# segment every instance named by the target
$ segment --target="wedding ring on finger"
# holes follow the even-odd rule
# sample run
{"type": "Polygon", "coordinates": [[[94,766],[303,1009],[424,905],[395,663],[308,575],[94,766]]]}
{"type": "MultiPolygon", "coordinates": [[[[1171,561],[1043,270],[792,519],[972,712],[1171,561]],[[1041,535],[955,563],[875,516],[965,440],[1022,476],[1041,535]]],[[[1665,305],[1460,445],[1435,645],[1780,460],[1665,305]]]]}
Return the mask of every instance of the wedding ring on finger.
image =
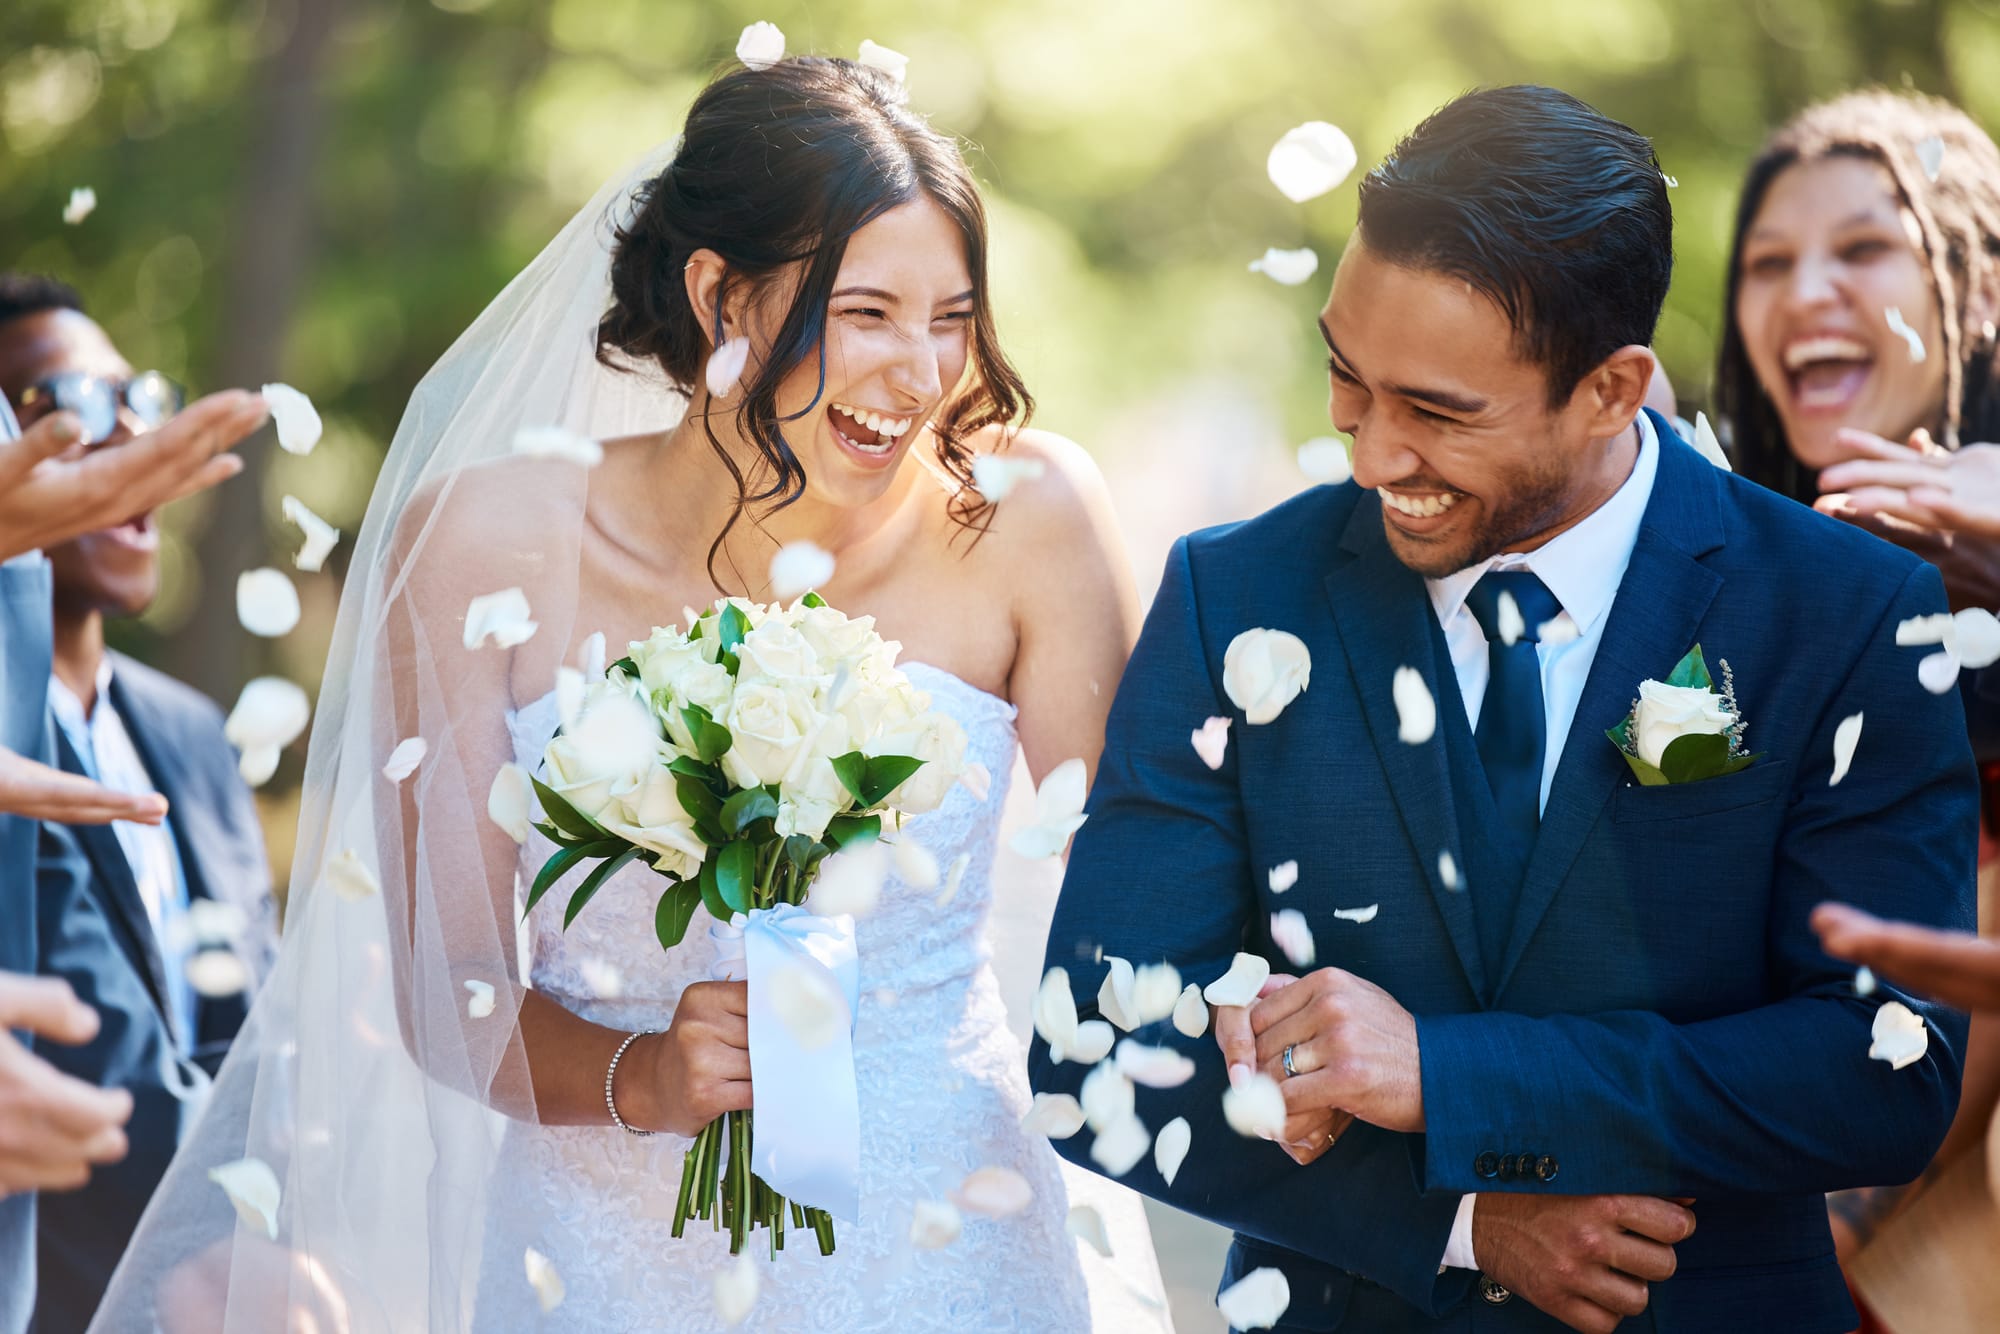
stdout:
{"type": "Polygon", "coordinates": [[[1304,1073],[1296,1068],[1294,1062],[1295,1045],[1289,1045],[1283,1050],[1282,1063],[1284,1072],[1287,1078],[1292,1078],[1304,1073]]]}

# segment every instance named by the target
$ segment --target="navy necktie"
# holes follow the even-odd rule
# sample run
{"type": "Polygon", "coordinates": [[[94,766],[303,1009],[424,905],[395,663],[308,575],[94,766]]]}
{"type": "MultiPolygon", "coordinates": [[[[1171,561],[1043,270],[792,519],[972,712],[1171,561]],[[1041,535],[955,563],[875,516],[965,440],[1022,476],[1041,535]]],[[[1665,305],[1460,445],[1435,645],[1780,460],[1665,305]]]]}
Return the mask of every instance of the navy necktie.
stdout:
{"type": "Polygon", "coordinates": [[[1522,856],[1533,845],[1538,828],[1546,738],[1546,714],[1536,645],[1543,625],[1561,611],[1561,604],[1536,575],[1525,569],[1487,571],[1469,592],[1465,601],[1487,639],[1490,674],[1475,733],[1475,743],[1501,821],[1515,839],[1522,856]]]}

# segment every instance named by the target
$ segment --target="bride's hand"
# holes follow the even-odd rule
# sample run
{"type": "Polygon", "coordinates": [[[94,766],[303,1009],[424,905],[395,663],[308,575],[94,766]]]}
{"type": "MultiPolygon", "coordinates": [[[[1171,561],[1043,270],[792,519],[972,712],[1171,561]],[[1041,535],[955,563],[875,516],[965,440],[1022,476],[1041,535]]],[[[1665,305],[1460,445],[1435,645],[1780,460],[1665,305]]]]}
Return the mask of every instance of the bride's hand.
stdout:
{"type": "MultiPolygon", "coordinates": [[[[1250,1017],[1256,1002],[1248,1006],[1210,1006],[1213,1032],[1226,1063],[1232,1087],[1246,1081],[1257,1069],[1256,1038],[1250,1017]]],[[[1285,1137],[1279,1142],[1286,1153],[1301,1165],[1309,1165],[1328,1150],[1338,1136],[1354,1119],[1351,1115],[1326,1109],[1296,1112],[1287,1118],[1285,1137]]],[[[1259,1001],[1299,980],[1293,976],[1274,972],[1259,991],[1259,1001]]]]}
{"type": "Polygon", "coordinates": [[[741,982],[696,982],[685,988],[667,1031],[634,1044],[632,1055],[640,1055],[642,1077],[628,1085],[622,1077],[618,1081],[621,1116],[638,1128],[692,1137],[722,1113],[748,1109],[753,1105],[747,1022],[747,986],[741,982]],[[624,1097],[644,1100],[630,1112],[625,1111],[624,1097]]]}

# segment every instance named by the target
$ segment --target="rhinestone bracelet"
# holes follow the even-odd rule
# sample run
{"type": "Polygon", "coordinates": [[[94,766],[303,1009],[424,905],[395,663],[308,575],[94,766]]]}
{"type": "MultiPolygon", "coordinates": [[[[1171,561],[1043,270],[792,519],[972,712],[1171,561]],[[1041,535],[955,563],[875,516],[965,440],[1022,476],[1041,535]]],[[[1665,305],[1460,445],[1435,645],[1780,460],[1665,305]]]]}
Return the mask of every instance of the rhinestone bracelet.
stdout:
{"type": "Polygon", "coordinates": [[[611,1059],[604,1081],[605,1102],[613,1124],[628,1134],[638,1137],[652,1137],[656,1132],[634,1128],[622,1118],[615,1104],[613,1093],[613,1083],[616,1071],[623,1057],[632,1044],[642,1037],[656,1034],[661,1030],[644,1030],[627,1035],[611,1059]]]}

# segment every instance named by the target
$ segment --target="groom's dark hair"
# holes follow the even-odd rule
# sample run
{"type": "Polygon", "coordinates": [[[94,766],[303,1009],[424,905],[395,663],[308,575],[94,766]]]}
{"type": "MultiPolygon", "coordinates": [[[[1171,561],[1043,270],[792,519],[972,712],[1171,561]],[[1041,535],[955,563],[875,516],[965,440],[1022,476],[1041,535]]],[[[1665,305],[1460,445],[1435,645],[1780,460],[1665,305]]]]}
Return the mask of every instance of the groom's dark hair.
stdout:
{"type": "Polygon", "coordinates": [[[1518,349],[1546,372],[1551,407],[1565,403],[1584,376],[1620,346],[1650,344],[1672,275],[1672,220],[1666,185],[1649,139],[1564,92],[1543,86],[1518,85],[1467,93],[1433,114],[1402,140],[1360,186],[1358,232],[1371,252],[1392,263],[1460,278],[1497,304],[1515,327],[1518,349]]]}

